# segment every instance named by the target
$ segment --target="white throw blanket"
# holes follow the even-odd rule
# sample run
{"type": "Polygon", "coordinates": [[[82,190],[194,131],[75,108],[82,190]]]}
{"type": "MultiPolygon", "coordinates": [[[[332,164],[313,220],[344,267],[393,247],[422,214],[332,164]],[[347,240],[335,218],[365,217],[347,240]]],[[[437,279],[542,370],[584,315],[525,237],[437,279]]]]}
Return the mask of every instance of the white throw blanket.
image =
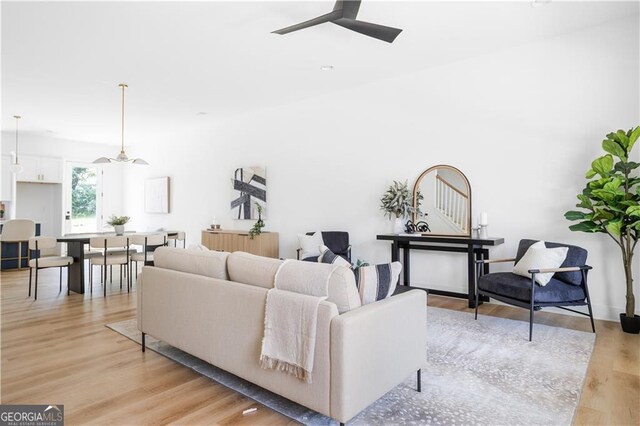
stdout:
{"type": "Polygon", "coordinates": [[[328,295],[329,278],[337,266],[291,260],[286,260],[280,267],[275,278],[275,287],[267,292],[265,319],[265,328],[260,359],[261,368],[275,369],[289,373],[306,382],[311,384],[315,348],[318,306],[328,295]]]}

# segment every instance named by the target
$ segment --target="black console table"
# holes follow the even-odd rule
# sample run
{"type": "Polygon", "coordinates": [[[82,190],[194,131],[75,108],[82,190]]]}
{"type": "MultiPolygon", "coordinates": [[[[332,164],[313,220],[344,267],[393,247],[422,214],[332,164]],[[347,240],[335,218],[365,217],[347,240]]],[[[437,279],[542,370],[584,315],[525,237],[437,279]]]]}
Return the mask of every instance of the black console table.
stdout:
{"type": "MultiPolygon", "coordinates": [[[[403,274],[405,286],[410,286],[410,250],[422,250],[461,253],[467,253],[468,259],[468,293],[461,293],[430,289],[426,289],[432,294],[463,298],[468,299],[469,308],[475,308],[476,268],[476,259],[489,259],[489,251],[485,246],[494,246],[504,243],[504,238],[481,238],[428,235],[414,234],[384,234],[376,236],[378,240],[391,241],[391,262],[399,260],[400,249],[403,249],[403,274]]],[[[484,273],[489,273],[489,264],[484,264],[484,273]]]]}

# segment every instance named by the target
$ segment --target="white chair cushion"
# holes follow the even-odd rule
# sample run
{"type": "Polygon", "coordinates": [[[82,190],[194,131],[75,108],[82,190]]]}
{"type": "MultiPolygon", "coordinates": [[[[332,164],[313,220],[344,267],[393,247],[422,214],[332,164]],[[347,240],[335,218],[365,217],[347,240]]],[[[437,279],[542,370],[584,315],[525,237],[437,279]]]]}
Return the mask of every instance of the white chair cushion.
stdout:
{"type": "Polygon", "coordinates": [[[87,250],[89,251],[84,251],[84,257],[85,259],[89,259],[93,257],[102,256],[102,253],[99,251],[87,250]]]}
{"type": "Polygon", "coordinates": [[[36,250],[36,245],[39,250],[43,249],[47,249],[56,248],[57,244],[57,239],[54,237],[40,236],[36,236],[38,237],[33,237],[29,239],[29,250],[36,250]]]}
{"type": "MultiPolygon", "coordinates": [[[[131,260],[138,262],[139,261],[145,261],[145,258],[144,253],[140,252],[136,252],[131,255],[131,260]]],[[[154,253],[152,252],[148,252],[147,255],[146,260],[149,261],[154,261],[154,253]]]]}
{"type": "MultiPolygon", "coordinates": [[[[108,255],[106,258],[106,265],[117,265],[128,264],[128,260],[126,255],[108,255]]],[[[103,255],[98,257],[94,257],[89,260],[92,265],[105,265],[105,259],[103,255]]]]}
{"type": "Polygon", "coordinates": [[[28,219],[15,219],[6,221],[3,225],[2,232],[0,235],[0,241],[9,242],[15,242],[28,241],[31,237],[35,236],[35,221],[28,219]]]}
{"type": "MultiPolygon", "coordinates": [[[[37,264],[38,268],[58,267],[62,266],[66,266],[73,263],[73,257],[65,256],[50,256],[48,257],[42,257],[37,260],[37,264]]],[[[36,259],[30,259],[29,262],[29,267],[36,267],[36,259]]]]}

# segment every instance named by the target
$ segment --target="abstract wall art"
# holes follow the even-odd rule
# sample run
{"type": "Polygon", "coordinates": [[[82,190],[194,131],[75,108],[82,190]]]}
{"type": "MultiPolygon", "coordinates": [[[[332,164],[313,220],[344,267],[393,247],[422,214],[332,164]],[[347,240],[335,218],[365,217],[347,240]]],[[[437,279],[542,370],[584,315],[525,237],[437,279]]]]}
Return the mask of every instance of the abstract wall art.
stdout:
{"type": "Polygon", "coordinates": [[[144,194],[145,210],[146,213],[169,213],[170,205],[170,182],[169,177],[161,177],[157,178],[151,178],[145,180],[144,194]]]}
{"type": "Polygon", "coordinates": [[[266,216],[267,193],[266,188],[267,183],[265,167],[245,167],[235,169],[232,178],[232,196],[230,205],[233,219],[245,220],[253,220],[258,218],[258,215],[255,204],[257,202],[261,205],[263,210],[262,214],[263,220],[266,216]]]}

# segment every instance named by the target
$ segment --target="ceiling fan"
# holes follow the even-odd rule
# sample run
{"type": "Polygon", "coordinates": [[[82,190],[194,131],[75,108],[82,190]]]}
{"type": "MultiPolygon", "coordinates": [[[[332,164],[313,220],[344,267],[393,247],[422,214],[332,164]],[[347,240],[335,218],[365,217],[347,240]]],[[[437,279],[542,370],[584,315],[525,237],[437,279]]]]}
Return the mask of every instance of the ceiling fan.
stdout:
{"type": "Polygon", "coordinates": [[[392,43],[402,30],[395,28],[367,22],[356,20],[357,15],[361,4],[361,0],[337,0],[332,12],[328,13],[307,21],[291,26],[274,31],[273,33],[282,35],[302,29],[318,25],[323,23],[330,22],[359,33],[381,40],[392,43]]]}

